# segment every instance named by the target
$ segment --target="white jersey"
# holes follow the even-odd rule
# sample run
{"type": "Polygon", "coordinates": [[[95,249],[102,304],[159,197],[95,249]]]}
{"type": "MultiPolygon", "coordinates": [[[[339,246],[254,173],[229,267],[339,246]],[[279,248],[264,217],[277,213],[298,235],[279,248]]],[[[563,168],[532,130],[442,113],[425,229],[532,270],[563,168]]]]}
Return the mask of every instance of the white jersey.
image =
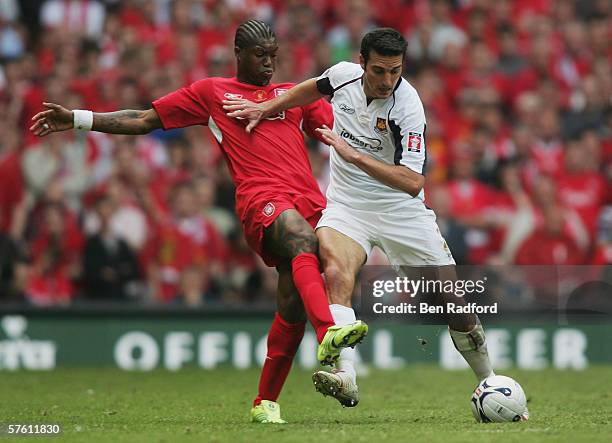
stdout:
{"type": "MultiPolygon", "coordinates": [[[[423,175],[426,161],[425,134],[425,117],[422,103],[414,87],[401,77],[391,96],[386,99],[374,99],[368,106],[362,83],[363,70],[359,64],[340,62],[327,70],[317,80],[317,86],[320,92],[330,95],[334,114],[334,130],[352,147],[385,163],[405,166],[423,175]]],[[[390,212],[398,208],[417,204],[421,207],[425,195],[422,190],[416,198],[403,191],[385,185],[356,166],[346,162],[331,148],[330,157],[330,182],[327,192],[327,199],[331,202],[339,203],[355,209],[390,212]]]]}

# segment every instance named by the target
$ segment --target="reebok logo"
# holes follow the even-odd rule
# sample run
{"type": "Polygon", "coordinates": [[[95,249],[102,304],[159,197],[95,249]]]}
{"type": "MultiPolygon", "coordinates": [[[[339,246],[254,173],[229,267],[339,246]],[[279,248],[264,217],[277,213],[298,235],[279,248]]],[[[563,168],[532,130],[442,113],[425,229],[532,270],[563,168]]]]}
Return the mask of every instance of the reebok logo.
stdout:
{"type": "Polygon", "coordinates": [[[350,107],[344,103],[340,103],[342,104],[339,104],[339,108],[344,112],[351,115],[355,113],[355,109],[350,107]]]}

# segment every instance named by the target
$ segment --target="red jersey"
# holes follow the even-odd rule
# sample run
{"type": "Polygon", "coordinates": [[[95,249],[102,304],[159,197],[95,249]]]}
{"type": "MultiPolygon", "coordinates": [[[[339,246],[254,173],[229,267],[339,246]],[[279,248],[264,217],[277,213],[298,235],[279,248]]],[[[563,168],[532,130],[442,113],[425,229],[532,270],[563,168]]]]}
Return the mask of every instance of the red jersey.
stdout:
{"type": "Polygon", "coordinates": [[[143,252],[143,258],[147,263],[154,262],[160,267],[160,295],[163,301],[168,302],[178,295],[180,287],[181,274],[190,267],[196,267],[202,272],[210,267],[211,261],[227,262],[227,249],[223,239],[211,223],[200,215],[180,220],[167,220],[159,224],[143,252]]]}
{"type": "Polygon", "coordinates": [[[194,125],[206,125],[211,129],[223,152],[236,187],[236,210],[242,221],[249,201],[263,191],[275,191],[297,196],[302,195],[324,207],[325,200],[312,173],[301,127],[311,136],[316,136],[315,129],[324,125],[333,127],[333,115],[330,104],[322,99],[301,108],[294,108],[270,117],[260,123],[250,134],[245,131],[246,121],[227,117],[222,101],[226,99],[244,98],[256,102],[266,101],[286,92],[293,84],[271,84],[267,86],[258,86],[240,82],[235,78],[205,78],[152,102],[165,130],[194,125]]]}
{"type": "Polygon", "coordinates": [[[599,174],[595,172],[587,172],[583,173],[568,173],[560,175],[557,183],[559,199],[564,205],[574,209],[581,217],[589,233],[592,240],[596,235],[598,216],[605,202],[606,192],[606,186],[605,179],[599,174]]]}
{"type": "Polygon", "coordinates": [[[69,302],[72,298],[74,294],[74,289],[68,276],[61,267],[56,269],[42,273],[36,270],[31,274],[25,288],[26,296],[30,302],[38,306],[49,306],[62,303],[69,302]]]}
{"type": "Polygon", "coordinates": [[[515,263],[521,265],[577,265],[582,263],[583,257],[581,252],[572,239],[565,234],[555,235],[551,234],[544,229],[540,229],[533,232],[523,243],[519,248],[516,254],[515,263]]]}
{"type": "Polygon", "coordinates": [[[0,232],[8,232],[11,226],[13,214],[17,206],[23,199],[25,188],[21,166],[21,159],[18,152],[14,151],[6,154],[0,152],[0,232]]]}

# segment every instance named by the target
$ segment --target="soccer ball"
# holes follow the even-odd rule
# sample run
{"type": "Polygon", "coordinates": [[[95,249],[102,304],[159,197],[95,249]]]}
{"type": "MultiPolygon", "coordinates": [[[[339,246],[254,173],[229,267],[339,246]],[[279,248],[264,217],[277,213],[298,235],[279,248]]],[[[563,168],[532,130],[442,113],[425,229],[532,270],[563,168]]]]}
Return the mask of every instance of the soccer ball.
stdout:
{"type": "Polygon", "coordinates": [[[476,388],[471,398],[471,406],[472,412],[477,422],[512,422],[528,420],[529,415],[525,393],[519,383],[510,377],[498,375],[494,375],[483,380],[476,388]]]}

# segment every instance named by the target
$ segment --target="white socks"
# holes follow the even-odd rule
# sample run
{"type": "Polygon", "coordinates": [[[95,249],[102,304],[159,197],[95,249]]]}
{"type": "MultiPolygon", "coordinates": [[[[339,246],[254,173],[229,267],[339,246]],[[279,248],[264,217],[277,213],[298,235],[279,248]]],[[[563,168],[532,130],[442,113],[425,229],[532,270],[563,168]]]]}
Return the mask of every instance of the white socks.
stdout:
{"type": "MultiPolygon", "coordinates": [[[[356,383],[356,372],[354,366],[356,359],[356,350],[352,348],[342,348],[336,367],[340,370],[348,374],[354,383],[356,383]]],[[[331,304],[329,307],[336,325],[346,325],[356,321],[355,313],[353,309],[339,304],[331,304]]]]}
{"type": "Polygon", "coordinates": [[[484,331],[481,325],[477,324],[471,331],[467,332],[456,331],[449,328],[449,332],[455,346],[470,366],[478,379],[480,381],[494,374],[489,358],[484,331]]]}

